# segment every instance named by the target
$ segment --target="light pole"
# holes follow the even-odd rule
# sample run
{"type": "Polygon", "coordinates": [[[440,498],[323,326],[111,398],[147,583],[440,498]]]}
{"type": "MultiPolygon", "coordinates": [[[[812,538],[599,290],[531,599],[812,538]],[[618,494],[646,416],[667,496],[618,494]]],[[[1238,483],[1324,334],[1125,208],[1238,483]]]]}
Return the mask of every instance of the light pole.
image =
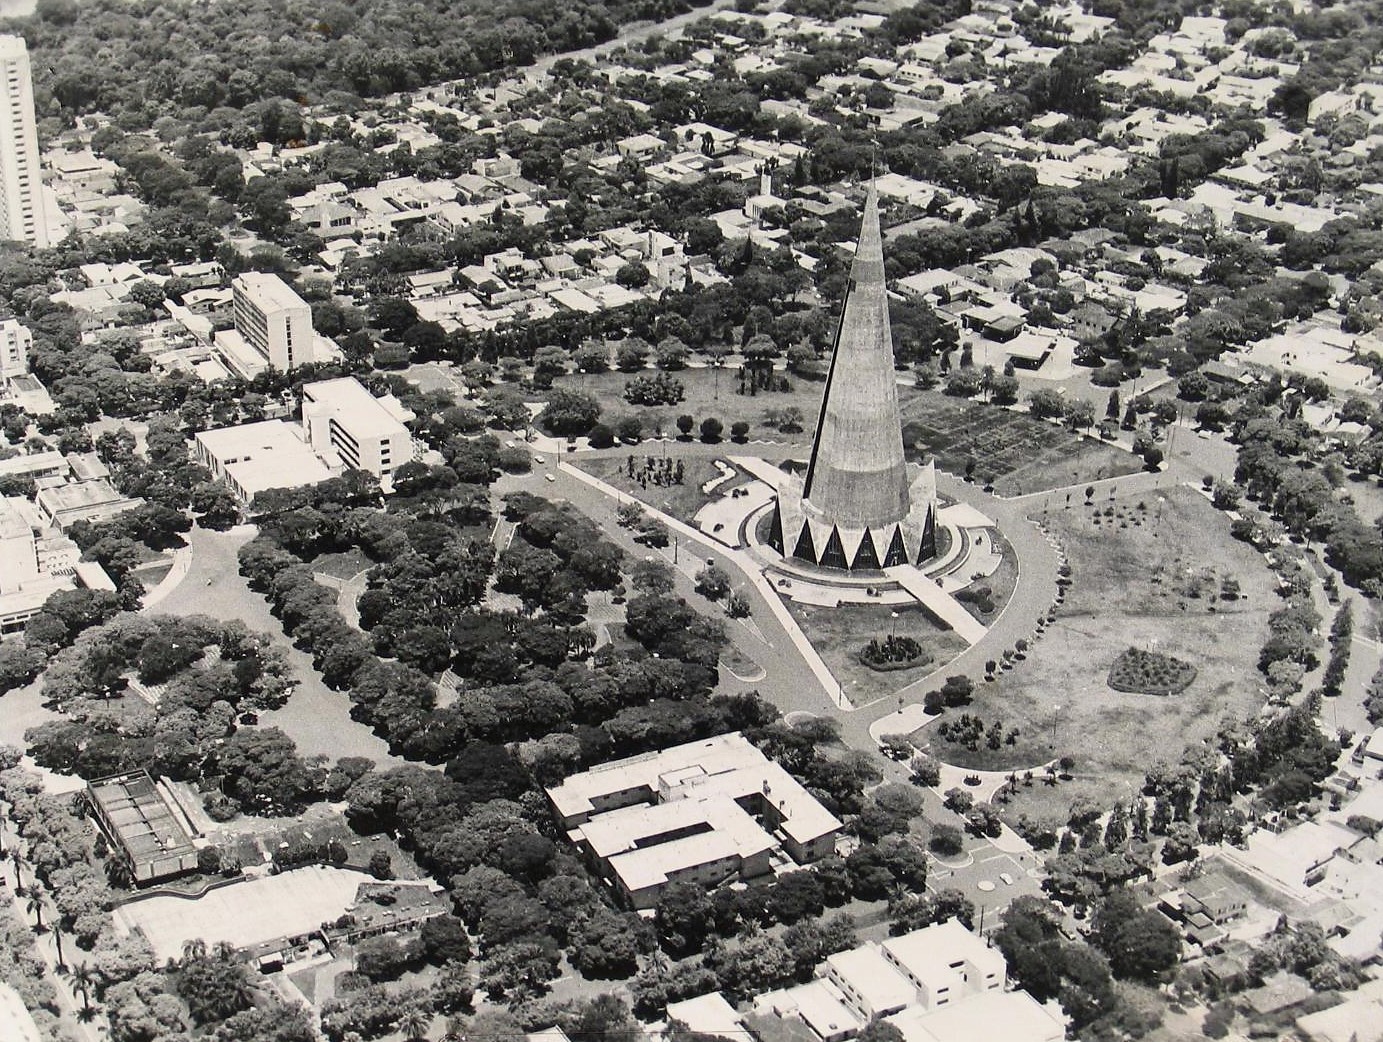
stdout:
{"type": "Polygon", "coordinates": [[[891,639],[896,638],[896,624],[900,614],[896,611],[892,611],[891,614],[891,631],[890,635],[891,639]]]}
{"type": "Polygon", "coordinates": [[[1052,729],[1050,745],[1050,749],[1054,751],[1057,734],[1057,727],[1059,718],[1059,714],[1062,708],[1060,704],[1054,706],[1052,721],[1052,729]]]}

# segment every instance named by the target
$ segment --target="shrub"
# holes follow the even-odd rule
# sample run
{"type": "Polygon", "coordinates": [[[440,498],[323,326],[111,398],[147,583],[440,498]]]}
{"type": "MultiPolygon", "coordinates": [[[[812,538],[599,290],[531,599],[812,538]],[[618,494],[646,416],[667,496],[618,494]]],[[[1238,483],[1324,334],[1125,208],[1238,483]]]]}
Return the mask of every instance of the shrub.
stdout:
{"type": "Polygon", "coordinates": [[[1107,682],[1110,687],[1118,691],[1159,695],[1178,694],[1191,684],[1198,672],[1194,666],[1166,654],[1135,648],[1128,648],[1118,656],[1109,671],[1107,682]]]}
{"type": "Polygon", "coordinates": [[[906,636],[890,635],[881,641],[877,638],[872,639],[859,653],[859,660],[871,669],[885,671],[908,668],[928,663],[932,658],[916,639],[906,636]]]}

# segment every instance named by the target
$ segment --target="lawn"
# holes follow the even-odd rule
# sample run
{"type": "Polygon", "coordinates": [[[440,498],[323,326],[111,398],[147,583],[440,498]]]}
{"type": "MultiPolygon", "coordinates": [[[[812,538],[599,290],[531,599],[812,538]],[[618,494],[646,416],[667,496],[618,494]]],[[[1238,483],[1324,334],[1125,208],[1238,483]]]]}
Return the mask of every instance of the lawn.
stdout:
{"type": "Polygon", "coordinates": [[[685,386],[685,400],[672,405],[649,407],[630,405],[624,398],[624,385],[636,375],[651,375],[655,370],[646,369],[640,374],[618,372],[572,375],[556,379],[554,386],[581,391],[596,397],[602,407],[601,421],[613,427],[622,417],[634,415],[643,419],[646,437],[654,437],[660,420],[663,432],[671,436],[676,434],[675,420],[683,414],[692,416],[698,426],[704,418],[715,417],[722,422],[727,440],[732,423],[743,421],[750,425],[749,439],[809,444],[820,406],[825,383],[788,375],[792,390],[785,392],[761,392],[756,395],[737,394],[737,371],[727,368],[718,372],[709,368],[680,370],[670,374],[685,386]],[[800,412],[802,432],[784,434],[765,421],[767,413],[795,407],[800,412]]]}
{"type": "Polygon", "coordinates": [[[663,450],[659,442],[646,442],[637,446],[630,446],[626,454],[601,456],[572,455],[567,461],[618,489],[624,494],[647,504],[689,524],[694,524],[695,514],[706,504],[720,497],[730,486],[743,481],[743,476],[719,486],[709,495],[700,491],[703,484],[720,475],[711,458],[697,455],[677,456],[677,441],[669,441],[667,448],[668,458],[680,459],[684,466],[682,483],[659,486],[651,482],[645,487],[640,481],[630,477],[627,468],[629,455],[634,457],[637,476],[647,456],[661,457],[663,450]]]}
{"type": "Polygon", "coordinates": [[[1001,495],[1039,491],[1139,471],[1142,462],[1124,451],[1027,415],[984,403],[950,397],[935,391],[901,389],[904,440],[910,457],[919,461],[927,455],[935,456],[939,469],[962,476],[973,461],[973,477],[980,483],[993,483],[1001,495]]]}
{"type": "Polygon", "coordinates": [[[786,605],[803,632],[842,686],[845,697],[858,708],[891,696],[901,688],[936,669],[966,649],[965,641],[948,630],[940,628],[917,606],[898,605],[856,604],[840,608],[806,605],[786,600],[786,605]],[[930,661],[921,660],[913,667],[887,671],[876,671],[859,662],[858,653],[873,638],[884,639],[894,632],[916,639],[931,657],[930,661]],[[895,610],[900,617],[896,620],[891,617],[895,610]]]}
{"type": "MultiPolygon", "coordinates": [[[[1228,535],[1228,521],[1195,492],[1177,488],[1161,498],[1103,501],[1091,506],[1080,504],[1049,515],[1048,526],[1063,541],[1073,572],[1073,584],[1053,623],[1035,641],[1023,660],[991,682],[978,684],[972,706],[946,711],[949,717],[966,711],[988,722],[1000,716],[1006,729],[1017,728],[1034,764],[1067,754],[1076,758],[1075,780],[1052,787],[1040,784],[1022,790],[1005,813],[1062,819],[1076,794],[1089,795],[1104,803],[1139,786],[1146,770],[1157,760],[1177,761],[1185,747],[1213,734],[1226,713],[1244,717],[1263,702],[1255,660],[1266,633],[1266,616],[1277,606],[1273,578],[1259,555],[1228,535]],[[1197,667],[1197,677],[1183,692],[1163,697],[1113,691],[1106,682],[1110,666],[1129,646],[1171,655],[1197,667]],[[1227,601],[1222,594],[1237,585],[1239,597],[1227,601]]],[[[1007,746],[992,758],[984,742],[962,762],[971,767],[1017,768],[1007,746]]]]}
{"type": "Polygon", "coordinates": [[[314,572],[328,575],[343,580],[349,580],[361,571],[370,568],[374,563],[359,548],[353,547],[348,551],[322,554],[312,560],[310,566],[314,572]]]}

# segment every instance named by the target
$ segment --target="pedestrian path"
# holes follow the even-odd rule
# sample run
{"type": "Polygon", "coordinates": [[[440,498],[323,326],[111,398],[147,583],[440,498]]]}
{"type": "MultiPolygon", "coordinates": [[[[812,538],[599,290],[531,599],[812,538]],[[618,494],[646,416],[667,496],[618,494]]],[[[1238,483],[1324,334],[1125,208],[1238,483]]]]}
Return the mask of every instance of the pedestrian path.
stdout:
{"type": "Polygon", "coordinates": [[[953,596],[942,589],[935,581],[911,566],[897,566],[884,569],[884,574],[907,590],[925,609],[973,647],[986,635],[986,627],[971,615],[953,596]]]}

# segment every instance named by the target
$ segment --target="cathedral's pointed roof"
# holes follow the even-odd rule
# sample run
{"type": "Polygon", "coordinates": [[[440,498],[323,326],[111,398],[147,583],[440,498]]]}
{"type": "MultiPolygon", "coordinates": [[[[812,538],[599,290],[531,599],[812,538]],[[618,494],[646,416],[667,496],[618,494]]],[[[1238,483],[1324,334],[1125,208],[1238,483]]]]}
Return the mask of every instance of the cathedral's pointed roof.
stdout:
{"type": "Polygon", "coordinates": [[[862,225],[838,329],[803,495],[810,507],[830,523],[849,527],[882,526],[898,522],[908,514],[908,487],[898,406],[876,191],[871,183],[864,209],[862,225]]]}

